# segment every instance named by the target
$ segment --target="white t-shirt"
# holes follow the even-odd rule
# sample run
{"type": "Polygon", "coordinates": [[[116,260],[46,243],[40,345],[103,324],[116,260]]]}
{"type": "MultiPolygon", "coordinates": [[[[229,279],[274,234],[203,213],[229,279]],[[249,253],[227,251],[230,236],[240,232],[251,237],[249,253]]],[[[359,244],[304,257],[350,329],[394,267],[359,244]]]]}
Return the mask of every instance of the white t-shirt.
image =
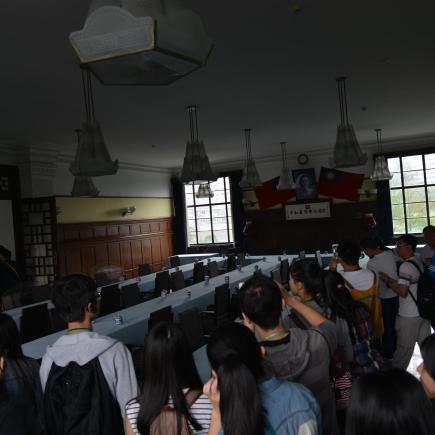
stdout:
{"type": "MultiPolygon", "coordinates": [[[[189,422],[189,427],[193,435],[207,435],[209,430],[212,412],[212,405],[206,394],[202,394],[193,404],[190,408],[190,413],[202,427],[202,429],[198,431],[193,428],[189,422]]],[[[139,413],[140,405],[136,399],[129,402],[126,406],[126,413],[132,429],[135,434],[139,434],[137,427],[137,418],[139,413]]]]}
{"type": "Polygon", "coordinates": [[[435,252],[430,246],[426,244],[421,250],[420,253],[421,261],[424,262],[424,260],[428,258],[432,258],[432,256],[435,252]]]}
{"type": "Polygon", "coordinates": [[[339,272],[347,282],[348,281],[352,286],[352,287],[360,291],[365,291],[371,288],[374,282],[374,274],[370,270],[364,269],[353,271],[347,271],[349,272],[341,271],[339,272]]]}
{"type": "MultiPolygon", "coordinates": [[[[420,273],[423,270],[418,271],[415,265],[408,261],[404,261],[400,266],[399,271],[399,276],[398,283],[409,287],[409,291],[414,295],[415,299],[417,299],[417,284],[420,277],[420,273]]],[[[418,309],[416,304],[410,295],[408,293],[407,298],[399,297],[399,308],[398,315],[405,317],[419,317],[418,309]]],[[[414,256],[407,260],[411,260],[418,265],[420,264],[417,258],[414,256]]]]}
{"type": "Polygon", "coordinates": [[[367,268],[376,273],[378,277],[378,281],[380,290],[380,297],[384,299],[392,298],[393,297],[397,297],[397,294],[391,289],[387,286],[385,282],[379,279],[379,273],[383,272],[395,280],[399,279],[398,278],[397,273],[397,268],[396,261],[398,260],[395,256],[392,251],[386,250],[376,255],[368,261],[367,268]]]}

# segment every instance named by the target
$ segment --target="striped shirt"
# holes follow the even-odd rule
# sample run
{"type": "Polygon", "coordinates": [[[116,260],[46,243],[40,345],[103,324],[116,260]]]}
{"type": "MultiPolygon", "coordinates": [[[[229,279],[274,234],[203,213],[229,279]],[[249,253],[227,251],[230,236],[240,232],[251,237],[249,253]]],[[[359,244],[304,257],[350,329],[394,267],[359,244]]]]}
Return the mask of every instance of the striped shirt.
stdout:
{"type": "MultiPolygon", "coordinates": [[[[190,409],[191,416],[195,418],[198,423],[202,426],[202,429],[198,431],[193,428],[189,422],[189,427],[193,435],[208,435],[212,412],[212,405],[208,398],[205,394],[202,394],[193,404],[190,409]]],[[[139,434],[137,427],[137,418],[139,413],[140,405],[135,398],[126,405],[126,414],[132,429],[135,434],[139,434]]],[[[185,393],[189,390],[183,390],[185,393]]],[[[169,403],[171,405],[171,399],[169,403]]]]}

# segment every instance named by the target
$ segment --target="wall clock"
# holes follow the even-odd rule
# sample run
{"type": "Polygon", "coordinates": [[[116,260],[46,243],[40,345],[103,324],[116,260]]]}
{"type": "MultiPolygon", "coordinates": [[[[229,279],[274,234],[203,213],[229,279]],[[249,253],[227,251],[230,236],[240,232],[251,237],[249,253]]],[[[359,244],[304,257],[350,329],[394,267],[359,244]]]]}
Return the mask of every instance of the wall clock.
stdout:
{"type": "Polygon", "coordinates": [[[309,156],[308,158],[307,154],[302,153],[297,156],[297,161],[300,165],[304,165],[308,163],[309,159],[309,156]]]}

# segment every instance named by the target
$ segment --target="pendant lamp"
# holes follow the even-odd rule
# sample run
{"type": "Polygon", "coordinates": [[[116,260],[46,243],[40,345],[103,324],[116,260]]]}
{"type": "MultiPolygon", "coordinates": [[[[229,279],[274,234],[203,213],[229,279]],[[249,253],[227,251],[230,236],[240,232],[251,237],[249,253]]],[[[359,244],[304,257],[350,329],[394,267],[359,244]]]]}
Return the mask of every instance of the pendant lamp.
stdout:
{"type": "Polygon", "coordinates": [[[282,166],[281,173],[278,184],[276,189],[280,191],[285,190],[292,190],[296,188],[290,175],[290,171],[287,164],[286,142],[280,142],[281,147],[282,161],[282,166]]]}
{"type": "Polygon", "coordinates": [[[245,138],[246,156],[246,160],[245,167],[242,179],[239,183],[239,187],[245,190],[250,190],[256,187],[261,187],[262,185],[256,166],[255,162],[252,157],[251,134],[251,129],[244,129],[245,138]]]}
{"type": "Polygon", "coordinates": [[[348,167],[364,165],[367,161],[367,155],[362,153],[355,134],[354,128],[349,120],[347,99],[346,86],[346,77],[340,77],[335,80],[337,81],[339,105],[340,111],[340,124],[338,124],[336,141],[333,156],[330,160],[330,165],[333,167],[348,167]]]}
{"type": "Polygon", "coordinates": [[[393,176],[389,170],[387,162],[385,157],[382,153],[382,146],[381,129],[376,129],[378,150],[378,154],[375,159],[375,163],[373,172],[371,176],[371,181],[380,181],[391,180],[393,176]]]}
{"type": "Polygon", "coordinates": [[[211,190],[210,185],[207,181],[207,183],[200,183],[198,190],[195,196],[199,199],[202,198],[212,198],[214,197],[214,193],[211,190]]]}
{"type": "Polygon", "coordinates": [[[184,7],[181,0],[92,0],[87,18],[82,29],[71,33],[69,39],[81,63],[86,65],[104,85],[167,85],[201,67],[206,63],[213,46],[212,42],[205,32],[201,18],[193,11],[184,7]]]}
{"type": "Polygon", "coordinates": [[[91,76],[89,70],[82,69],[82,77],[86,116],[86,120],[82,125],[79,141],[75,158],[70,167],[70,172],[76,176],[98,176],[111,175],[116,173],[118,169],[118,161],[112,161],[104,141],[100,126],[98,122],[95,118],[95,108],[92,87],[91,76]]]}
{"type": "Polygon", "coordinates": [[[199,141],[198,136],[197,105],[187,107],[189,121],[190,139],[187,143],[185,156],[180,178],[183,183],[194,183],[192,182],[207,183],[210,181],[215,181],[219,178],[212,170],[205,149],[203,141],[199,141]]]}
{"type": "MultiPolygon", "coordinates": [[[[75,176],[74,181],[73,187],[71,195],[77,197],[86,196],[84,197],[93,196],[99,196],[99,190],[95,186],[91,177],[84,176],[80,176],[75,176]]],[[[77,142],[80,143],[81,132],[80,128],[75,130],[77,137],[77,142]]]]}

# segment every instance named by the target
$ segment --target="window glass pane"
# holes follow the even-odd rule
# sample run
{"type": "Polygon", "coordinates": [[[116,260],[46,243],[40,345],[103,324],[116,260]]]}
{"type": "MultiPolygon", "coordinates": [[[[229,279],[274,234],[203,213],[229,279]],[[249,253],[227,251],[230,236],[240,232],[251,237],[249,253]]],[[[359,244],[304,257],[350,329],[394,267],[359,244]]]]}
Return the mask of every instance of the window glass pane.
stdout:
{"type": "Polygon", "coordinates": [[[401,188],[396,190],[392,190],[390,191],[391,203],[394,204],[399,204],[403,203],[403,196],[401,188]]]}
{"type": "Polygon", "coordinates": [[[228,241],[233,242],[234,242],[234,238],[233,231],[230,231],[230,240],[228,241]]]}
{"type": "Polygon", "coordinates": [[[391,188],[397,187],[401,187],[402,186],[402,182],[401,178],[400,173],[392,173],[393,177],[389,182],[391,188]]]}
{"type": "Polygon", "coordinates": [[[427,214],[426,205],[426,203],[410,203],[412,204],[407,204],[406,207],[407,218],[413,218],[422,217],[426,218],[427,214]]]}
{"type": "Polygon", "coordinates": [[[185,199],[186,197],[186,206],[190,206],[194,204],[193,199],[193,195],[191,194],[186,194],[185,199]]]}
{"type": "Polygon", "coordinates": [[[195,196],[195,201],[196,205],[202,205],[209,204],[210,202],[210,198],[206,197],[207,198],[196,198],[195,196]]]}
{"type": "Polygon", "coordinates": [[[211,230],[211,220],[209,219],[197,219],[197,226],[198,232],[200,231],[204,231],[211,230]]]}
{"type": "Polygon", "coordinates": [[[231,204],[228,204],[227,207],[227,212],[229,217],[233,216],[232,215],[232,213],[231,204]]]}
{"type": "Polygon", "coordinates": [[[433,154],[429,154],[425,155],[425,163],[426,169],[428,169],[435,168],[435,153],[431,153],[433,154]]]}
{"type": "Polygon", "coordinates": [[[211,186],[212,191],[223,190],[224,190],[224,182],[223,177],[219,178],[218,179],[218,180],[210,183],[210,188],[211,186]]]}
{"type": "Polygon", "coordinates": [[[419,188],[411,188],[405,189],[405,200],[407,203],[414,202],[422,202],[426,200],[425,195],[425,190],[424,186],[419,188]]]}
{"type": "Polygon", "coordinates": [[[429,214],[431,217],[435,217],[435,202],[429,202],[429,214]]]}
{"type": "Polygon", "coordinates": [[[399,219],[401,220],[393,220],[393,230],[394,234],[401,234],[405,233],[405,223],[404,219],[399,219]]]}
{"type": "Polygon", "coordinates": [[[428,199],[430,201],[435,201],[435,186],[429,186],[427,187],[428,199]]]}
{"type": "Polygon", "coordinates": [[[189,245],[193,244],[197,244],[196,236],[196,232],[188,232],[187,235],[188,239],[188,243],[189,245]]]}
{"type": "Polygon", "coordinates": [[[404,217],[404,212],[403,205],[401,204],[399,205],[392,205],[392,215],[393,219],[403,219],[404,217]]]}
{"type": "Polygon", "coordinates": [[[430,170],[426,170],[426,183],[429,184],[435,184],[435,169],[428,169],[430,170]]]}
{"type": "Polygon", "coordinates": [[[428,225],[427,224],[427,218],[420,218],[416,219],[407,219],[408,231],[408,233],[421,233],[423,228],[428,225]]]}
{"type": "Polygon", "coordinates": [[[198,243],[212,243],[213,241],[212,237],[211,230],[207,231],[201,232],[198,232],[198,243]]]}
{"type": "Polygon", "coordinates": [[[403,173],[404,184],[405,186],[424,185],[424,172],[422,171],[411,171],[407,172],[403,173]]]}
{"type": "Polygon", "coordinates": [[[187,220],[187,231],[191,232],[195,232],[196,230],[196,221],[194,220],[187,220]]]}
{"type": "Polygon", "coordinates": [[[212,199],[211,197],[211,203],[224,203],[225,201],[225,191],[223,190],[215,190],[213,191],[214,195],[212,199]]]}
{"type": "Polygon", "coordinates": [[[218,218],[218,217],[222,218],[226,218],[226,206],[224,205],[214,205],[216,206],[212,206],[212,214],[213,218],[218,218]]]}
{"type": "Polygon", "coordinates": [[[410,156],[402,157],[402,170],[405,171],[409,171],[423,169],[423,164],[422,155],[412,155],[414,156],[410,156]]]}
{"type": "Polygon", "coordinates": [[[184,185],[185,193],[186,194],[192,194],[194,190],[192,189],[194,189],[194,185],[192,184],[186,184],[184,185]]]}
{"type": "Polygon", "coordinates": [[[227,202],[231,202],[231,194],[230,189],[227,189],[226,192],[227,198],[227,202]]]}
{"type": "Polygon", "coordinates": [[[398,157],[396,158],[391,158],[387,159],[388,165],[390,172],[400,172],[400,158],[398,157]]]}
{"type": "Polygon", "coordinates": [[[189,219],[195,219],[195,211],[193,207],[189,208],[187,208],[186,214],[186,218],[189,219]]]}
{"type": "Polygon", "coordinates": [[[214,243],[223,243],[228,242],[228,233],[226,229],[222,230],[219,230],[213,231],[214,239],[214,243]]]}
{"type": "Polygon", "coordinates": [[[196,210],[197,219],[201,218],[202,219],[209,219],[210,217],[210,208],[207,206],[203,206],[201,207],[197,207],[196,210]]]}

